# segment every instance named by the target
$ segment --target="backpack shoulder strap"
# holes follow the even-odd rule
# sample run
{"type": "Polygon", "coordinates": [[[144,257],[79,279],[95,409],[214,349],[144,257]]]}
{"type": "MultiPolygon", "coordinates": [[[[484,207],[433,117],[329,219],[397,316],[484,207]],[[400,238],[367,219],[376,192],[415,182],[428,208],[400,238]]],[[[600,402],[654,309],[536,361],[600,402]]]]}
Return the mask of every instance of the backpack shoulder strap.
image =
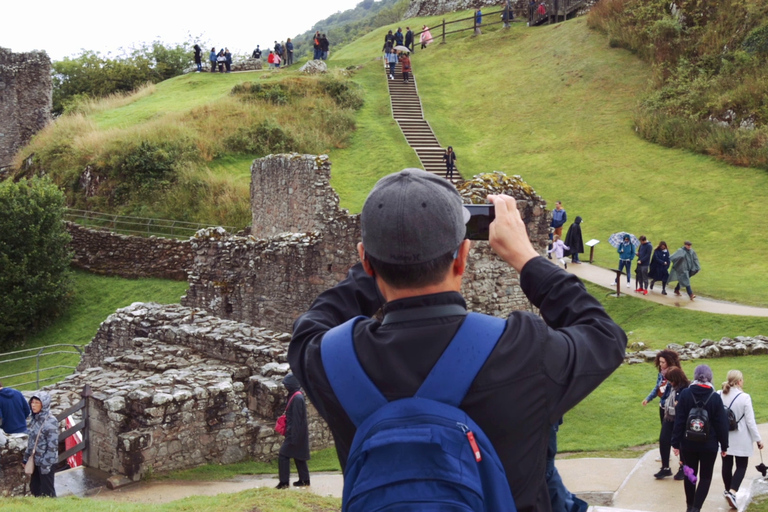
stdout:
{"type": "Polygon", "coordinates": [[[434,400],[458,407],[462,401],[473,381],[495,347],[506,326],[506,320],[476,313],[469,313],[456,334],[417,392],[415,396],[434,400]]]}
{"type": "Polygon", "coordinates": [[[358,316],[326,332],[321,343],[321,359],[328,379],[334,393],[342,406],[356,427],[360,425],[369,416],[388,402],[365,372],[355,352],[353,341],[353,333],[356,322],[365,317],[358,316]]]}

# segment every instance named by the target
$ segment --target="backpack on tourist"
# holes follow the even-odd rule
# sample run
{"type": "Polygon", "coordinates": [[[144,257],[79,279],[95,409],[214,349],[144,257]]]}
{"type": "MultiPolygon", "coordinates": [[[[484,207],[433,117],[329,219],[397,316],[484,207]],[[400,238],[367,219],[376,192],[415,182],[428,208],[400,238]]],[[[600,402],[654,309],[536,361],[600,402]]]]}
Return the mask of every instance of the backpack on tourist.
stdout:
{"type": "Polygon", "coordinates": [[[727,407],[725,407],[726,412],[728,420],[729,427],[729,431],[734,431],[738,430],[738,424],[744,416],[744,413],[737,421],[735,414],[731,408],[732,405],[735,401],[742,393],[738,393],[730,403],[727,407]]]}
{"type": "Polygon", "coordinates": [[[422,511],[453,510],[485,512],[517,512],[503,467],[491,443],[478,426],[459,406],[477,374],[494,348],[506,326],[506,320],[470,312],[455,336],[414,396],[388,402],[365,372],[356,356],[353,340],[354,325],[361,317],[354,318],[326,332],[321,345],[323,366],[335,395],[357,428],[345,469],[342,512],[354,512],[375,510],[422,511]]]}
{"type": "Polygon", "coordinates": [[[686,422],[686,426],[685,439],[696,442],[704,442],[708,441],[710,432],[710,424],[708,411],[705,408],[707,403],[715,393],[713,390],[701,406],[694,398],[695,407],[690,409],[686,422]]]}
{"type": "Polygon", "coordinates": [[[675,419],[676,406],[677,392],[674,387],[670,386],[670,392],[666,400],[664,407],[664,412],[663,421],[674,421],[675,419]]]}

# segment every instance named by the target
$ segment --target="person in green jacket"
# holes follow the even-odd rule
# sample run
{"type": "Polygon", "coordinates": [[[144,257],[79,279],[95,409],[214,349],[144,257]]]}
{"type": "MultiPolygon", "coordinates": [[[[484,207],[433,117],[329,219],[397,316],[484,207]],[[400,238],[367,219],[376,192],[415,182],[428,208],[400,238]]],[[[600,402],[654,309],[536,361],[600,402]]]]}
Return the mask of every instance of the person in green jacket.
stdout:
{"type": "Polygon", "coordinates": [[[621,271],[626,267],[627,281],[627,287],[630,288],[631,274],[631,263],[636,254],[634,245],[631,243],[630,236],[625,234],[622,243],[620,243],[617,249],[620,258],[618,270],[621,271]]]}
{"type": "Polygon", "coordinates": [[[670,258],[672,265],[672,270],[670,271],[669,282],[678,281],[674,291],[676,296],[681,296],[680,290],[681,286],[685,286],[690,299],[693,300],[696,296],[693,292],[690,282],[690,278],[701,270],[697,254],[692,248],[692,243],[689,241],[685,241],[684,246],[678,249],[670,258]]]}

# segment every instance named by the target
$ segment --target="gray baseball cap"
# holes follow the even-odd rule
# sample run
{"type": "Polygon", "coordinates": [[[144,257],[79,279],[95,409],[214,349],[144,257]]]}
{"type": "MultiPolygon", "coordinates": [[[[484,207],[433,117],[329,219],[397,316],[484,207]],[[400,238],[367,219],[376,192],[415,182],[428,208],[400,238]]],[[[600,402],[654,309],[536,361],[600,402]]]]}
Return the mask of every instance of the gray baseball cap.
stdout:
{"type": "Polygon", "coordinates": [[[387,176],[379,180],[367,198],[361,215],[362,238],[365,252],[381,262],[393,264],[415,264],[427,262],[456,250],[465,237],[466,229],[465,225],[471,215],[462,205],[462,199],[453,185],[446,179],[419,169],[409,168],[387,176]]]}

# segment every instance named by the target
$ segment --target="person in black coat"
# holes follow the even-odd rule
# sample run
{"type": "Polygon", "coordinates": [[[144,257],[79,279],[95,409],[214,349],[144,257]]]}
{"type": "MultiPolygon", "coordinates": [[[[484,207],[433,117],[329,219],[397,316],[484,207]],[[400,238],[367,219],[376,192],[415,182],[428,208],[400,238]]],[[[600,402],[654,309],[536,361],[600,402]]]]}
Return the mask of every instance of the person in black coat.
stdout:
{"type": "Polygon", "coordinates": [[[687,508],[687,512],[699,512],[707,496],[712,478],[714,465],[718,452],[718,442],[721,456],[726,457],[729,440],[729,423],[720,395],[716,393],[712,384],[713,376],[712,371],[708,365],[698,365],[694,372],[694,382],[680,393],[675,412],[675,422],[672,437],[672,444],[675,455],[679,455],[685,465],[691,468],[698,478],[696,485],[686,478],[684,484],[687,508]],[[704,442],[687,438],[688,416],[692,408],[704,406],[708,414],[709,434],[704,442]]]}
{"type": "Polygon", "coordinates": [[[651,280],[650,285],[650,289],[652,290],[656,281],[662,281],[662,294],[667,296],[666,287],[669,277],[670,256],[667,245],[665,241],[660,241],[659,245],[657,246],[652,255],[649,271],[649,276],[651,280]]]}
{"type": "Polygon", "coordinates": [[[411,50],[412,52],[413,50],[414,38],[414,34],[410,27],[406,27],[405,40],[405,46],[411,50]]]}
{"type": "Polygon", "coordinates": [[[194,47],[194,61],[196,65],[197,71],[197,72],[201,72],[202,70],[202,51],[201,47],[197,44],[195,44],[194,47]]]}
{"type": "Polygon", "coordinates": [[[289,487],[290,471],[290,458],[294,459],[299,477],[298,481],[294,482],[294,486],[301,487],[310,485],[309,472],[307,462],[310,458],[308,424],[306,406],[304,396],[300,389],[299,380],[290,372],[283,380],[283,384],[289,393],[286,414],[287,426],[285,439],[279,451],[278,467],[279,471],[279,483],[276,488],[283,489],[289,487]]]}
{"type": "Polygon", "coordinates": [[[582,217],[577,216],[569,228],[565,238],[565,245],[569,247],[565,255],[570,255],[574,264],[580,264],[579,254],[584,252],[584,246],[581,228],[582,217]]]}

